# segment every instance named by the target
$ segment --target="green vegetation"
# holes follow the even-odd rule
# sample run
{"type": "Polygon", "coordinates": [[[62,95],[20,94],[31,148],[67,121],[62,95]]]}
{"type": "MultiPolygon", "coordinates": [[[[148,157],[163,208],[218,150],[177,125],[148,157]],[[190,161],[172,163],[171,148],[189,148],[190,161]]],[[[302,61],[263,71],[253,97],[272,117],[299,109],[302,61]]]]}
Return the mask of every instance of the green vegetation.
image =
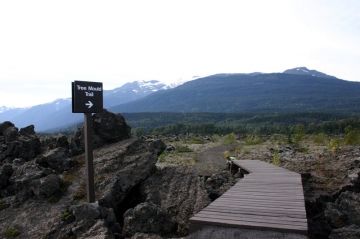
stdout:
{"type": "Polygon", "coordinates": [[[194,151],[187,146],[185,145],[180,145],[176,147],[176,152],[181,153],[193,152],[194,151]]]}
{"type": "Polygon", "coordinates": [[[202,144],[206,143],[204,139],[198,136],[195,136],[191,137],[188,141],[187,139],[187,143],[192,144],[202,144]]]}
{"type": "Polygon", "coordinates": [[[344,135],[347,127],[351,126],[352,130],[360,129],[360,115],[320,113],[267,113],[262,114],[248,113],[127,113],[123,115],[132,128],[134,133],[138,136],[146,134],[159,135],[186,135],[190,134],[197,135],[226,135],[232,133],[238,134],[245,137],[247,135],[275,135],[273,134],[285,135],[289,143],[302,141],[306,135],[315,135],[321,133],[328,135],[344,135]]]}
{"type": "Polygon", "coordinates": [[[340,139],[330,139],[328,146],[329,151],[330,151],[334,154],[335,154],[339,151],[341,143],[340,139]]]}
{"type": "Polygon", "coordinates": [[[344,143],[347,145],[356,145],[360,144],[360,134],[359,129],[354,129],[350,126],[346,127],[345,130],[344,143]]]}
{"type": "Polygon", "coordinates": [[[227,134],[224,138],[224,144],[226,145],[230,145],[236,143],[236,135],[233,133],[229,133],[231,134],[227,134]]]}
{"type": "Polygon", "coordinates": [[[314,134],[313,139],[314,143],[318,145],[327,145],[329,140],[329,137],[324,133],[319,133],[315,135],[314,134]]]}
{"type": "Polygon", "coordinates": [[[61,213],[60,217],[62,221],[67,222],[68,222],[74,219],[74,215],[67,209],[61,213]]]}
{"type": "Polygon", "coordinates": [[[296,125],[293,130],[293,142],[296,144],[298,144],[304,139],[305,133],[304,125],[300,124],[298,125],[296,125]]]}
{"type": "Polygon", "coordinates": [[[8,207],[9,206],[4,200],[0,199],[0,211],[8,207]]]}
{"type": "Polygon", "coordinates": [[[86,186],[85,182],[81,182],[81,183],[75,192],[73,196],[73,199],[76,200],[81,200],[85,199],[86,195],[86,186]]]}
{"type": "Polygon", "coordinates": [[[16,228],[11,226],[11,227],[6,228],[4,232],[4,237],[9,239],[14,238],[15,238],[20,235],[20,232],[16,228]]]}
{"type": "Polygon", "coordinates": [[[280,166],[281,162],[280,157],[278,150],[275,150],[272,155],[272,164],[276,166],[280,166]]]}
{"type": "Polygon", "coordinates": [[[259,144],[263,142],[260,136],[256,135],[248,135],[245,140],[245,144],[248,145],[255,145],[259,144]]]}

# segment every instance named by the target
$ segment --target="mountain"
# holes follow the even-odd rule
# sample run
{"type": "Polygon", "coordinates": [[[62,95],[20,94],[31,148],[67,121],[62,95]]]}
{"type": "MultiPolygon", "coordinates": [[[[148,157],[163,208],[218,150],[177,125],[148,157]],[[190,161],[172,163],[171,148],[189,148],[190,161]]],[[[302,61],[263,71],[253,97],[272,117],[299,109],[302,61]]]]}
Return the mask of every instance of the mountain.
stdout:
{"type": "Polygon", "coordinates": [[[12,119],[20,115],[25,112],[29,108],[12,108],[4,106],[3,106],[1,107],[0,108],[0,122],[6,121],[7,120],[12,119]]]}
{"type": "Polygon", "coordinates": [[[319,77],[324,78],[329,78],[336,79],[336,77],[328,75],[324,73],[314,70],[309,70],[308,68],[304,67],[296,67],[298,68],[294,68],[286,70],[282,73],[288,74],[303,75],[319,77]]]}
{"type": "Polygon", "coordinates": [[[341,80],[317,71],[306,70],[306,68],[295,68],[281,73],[259,74],[219,74],[197,79],[186,83],[176,88],[158,92],[138,100],[117,106],[110,109],[115,112],[229,112],[333,112],[360,112],[360,83],[341,80]]]}
{"type": "MultiPolygon", "coordinates": [[[[0,122],[8,120],[12,121],[18,127],[23,127],[33,123],[37,131],[45,131],[50,129],[66,127],[71,124],[73,124],[82,120],[83,116],[82,114],[73,114],[71,107],[71,98],[67,99],[59,99],[49,103],[38,105],[25,109],[14,109],[3,107],[0,108],[0,122]]],[[[138,81],[127,83],[122,86],[112,90],[108,90],[104,91],[104,107],[107,108],[139,99],[158,91],[170,88],[163,83],[155,80],[151,81],[138,81]]]]}
{"type": "Polygon", "coordinates": [[[138,81],[127,83],[120,87],[115,89],[104,92],[104,101],[105,107],[110,107],[119,104],[120,101],[124,103],[136,100],[144,97],[150,94],[160,90],[165,90],[171,87],[161,82],[154,80],[149,81],[138,81]]]}

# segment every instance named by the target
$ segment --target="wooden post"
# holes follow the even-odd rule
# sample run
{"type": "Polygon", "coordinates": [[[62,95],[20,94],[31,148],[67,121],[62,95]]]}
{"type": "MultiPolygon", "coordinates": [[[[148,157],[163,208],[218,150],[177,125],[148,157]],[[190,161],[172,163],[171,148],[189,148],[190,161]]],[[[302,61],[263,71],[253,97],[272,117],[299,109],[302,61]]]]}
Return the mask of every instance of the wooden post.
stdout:
{"type": "Polygon", "coordinates": [[[85,153],[86,169],[86,173],[87,195],[87,201],[90,203],[95,202],[95,195],[94,176],[93,155],[92,131],[92,120],[91,113],[84,113],[84,136],[85,153]]]}

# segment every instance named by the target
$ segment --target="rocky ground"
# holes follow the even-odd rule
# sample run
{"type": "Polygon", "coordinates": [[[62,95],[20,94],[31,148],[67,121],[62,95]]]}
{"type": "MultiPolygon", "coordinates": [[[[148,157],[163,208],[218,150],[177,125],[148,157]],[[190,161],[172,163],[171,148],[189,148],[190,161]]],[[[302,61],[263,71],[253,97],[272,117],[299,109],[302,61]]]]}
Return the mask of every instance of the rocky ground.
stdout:
{"type": "Polygon", "coordinates": [[[40,136],[35,133],[33,125],[19,130],[11,123],[7,122],[0,124],[0,238],[165,238],[182,237],[188,234],[188,221],[190,217],[224,192],[237,181],[226,169],[225,160],[220,156],[221,163],[213,162],[217,166],[207,173],[200,173],[199,168],[185,164],[176,166],[158,162],[159,155],[165,150],[170,150],[161,140],[149,138],[134,138],[130,136],[130,128],[122,117],[105,111],[93,116],[94,128],[94,143],[97,148],[94,152],[95,182],[97,203],[86,203],[86,188],[84,171],[83,134],[81,128],[72,137],[60,136],[40,136]]]}
{"type": "Polygon", "coordinates": [[[122,117],[105,111],[93,116],[94,128],[94,161],[95,171],[96,203],[86,203],[86,191],[83,146],[83,133],[81,128],[72,137],[60,136],[39,136],[34,131],[34,127],[30,126],[19,130],[10,122],[0,123],[0,238],[131,238],[135,239],[148,238],[187,238],[190,217],[214,200],[239,180],[240,175],[232,175],[226,167],[226,157],[233,156],[239,159],[258,159],[284,167],[302,174],[305,194],[310,238],[360,238],[360,148],[356,146],[342,146],[335,149],[328,147],[326,143],[320,144],[314,143],[310,137],[297,144],[289,144],[284,140],[268,137],[263,140],[214,136],[150,137],[135,138],[130,136],[130,128],[122,117]]]}

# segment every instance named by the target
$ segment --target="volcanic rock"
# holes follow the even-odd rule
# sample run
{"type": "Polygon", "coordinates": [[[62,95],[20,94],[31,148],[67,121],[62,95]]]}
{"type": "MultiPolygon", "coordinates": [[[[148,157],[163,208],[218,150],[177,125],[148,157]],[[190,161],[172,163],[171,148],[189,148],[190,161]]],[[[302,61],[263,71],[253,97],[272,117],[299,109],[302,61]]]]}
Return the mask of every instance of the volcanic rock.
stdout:
{"type": "Polygon", "coordinates": [[[123,230],[125,235],[128,236],[134,235],[137,232],[147,233],[166,234],[170,233],[174,230],[175,224],[171,219],[167,213],[158,206],[152,203],[141,203],[134,208],[129,210],[125,212],[124,217],[124,223],[123,230]]]}
{"type": "Polygon", "coordinates": [[[37,163],[43,167],[47,167],[52,169],[60,173],[66,170],[68,170],[74,165],[74,161],[70,158],[69,157],[66,149],[64,148],[57,148],[50,150],[38,158],[36,160],[36,164],[37,163]]]}

